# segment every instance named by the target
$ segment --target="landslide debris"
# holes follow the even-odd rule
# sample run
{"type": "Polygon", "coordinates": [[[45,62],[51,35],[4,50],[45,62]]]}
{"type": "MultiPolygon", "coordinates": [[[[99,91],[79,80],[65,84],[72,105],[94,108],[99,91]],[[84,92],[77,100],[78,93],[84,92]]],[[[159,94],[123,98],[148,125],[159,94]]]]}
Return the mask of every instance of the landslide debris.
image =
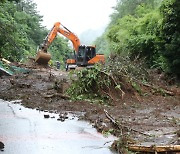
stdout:
{"type": "Polygon", "coordinates": [[[93,69],[79,71],[80,79],[78,74],[73,75],[72,73],[54,69],[53,68],[29,67],[31,73],[23,74],[18,74],[11,76],[2,76],[0,79],[0,99],[13,100],[18,99],[22,100],[22,105],[40,110],[59,111],[76,111],[85,113],[82,119],[90,121],[97,130],[105,135],[112,134],[117,136],[120,138],[114,146],[120,148],[118,145],[125,145],[135,143],[163,144],[165,145],[170,143],[177,144],[179,138],[176,132],[179,130],[180,122],[180,88],[172,83],[172,81],[157,71],[147,71],[140,67],[144,64],[138,64],[137,60],[132,64],[126,63],[129,61],[127,60],[122,61],[115,57],[113,57],[114,63],[109,62],[108,67],[101,69],[98,67],[92,70],[93,69]],[[71,86],[69,95],[65,92],[71,86]],[[75,83],[80,83],[80,87],[75,83]],[[107,114],[112,118],[108,118],[107,114]]]}

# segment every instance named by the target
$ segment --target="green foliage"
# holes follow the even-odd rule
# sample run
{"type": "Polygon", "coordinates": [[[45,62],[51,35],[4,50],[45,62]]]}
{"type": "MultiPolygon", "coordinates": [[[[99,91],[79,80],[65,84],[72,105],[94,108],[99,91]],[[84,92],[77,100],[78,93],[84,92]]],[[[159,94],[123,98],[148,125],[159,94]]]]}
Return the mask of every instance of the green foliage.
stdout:
{"type": "Polygon", "coordinates": [[[179,45],[180,39],[180,1],[176,0],[123,0],[119,0],[115,8],[114,7],[114,12],[111,16],[111,21],[104,34],[103,33],[103,37],[97,40],[99,46],[102,48],[104,42],[107,42],[106,46],[108,46],[110,51],[117,54],[121,56],[129,56],[132,60],[137,58],[140,59],[144,59],[150,68],[158,68],[165,72],[173,74],[180,76],[180,43],[179,45]]]}
{"type": "MultiPolygon", "coordinates": [[[[40,21],[37,19],[35,23],[34,17],[35,18],[39,18],[35,15],[37,14],[31,15],[23,11],[17,6],[19,6],[21,2],[17,4],[10,2],[5,2],[7,3],[0,4],[1,5],[0,10],[0,46],[1,56],[12,61],[21,61],[27,58],[27,56],[35,54],[37,43],[36,45],[36,40],[34,37],[34,35],[37,39],[37,37],[42,38],[42,34],[41,36],[37,35],[40,34],[37,32],[33,34],[32,33],[32,32],[35,27],[32,26],[32,24],[36,24],[40,21]]],[[[40,32],[42,27],[40,27],[40,23],[38,29],[36,26],[36,29],[40,32]]],[[[22,5],[27,5],[27,2],[26,4],[24,0],[22,5]]]]}
{"type": "Polygon", "coordinates": [[[68,93],[71,97],[72,99],[81,100],[89,100],[93,102],[104,102],[106,103],[111,101],[115,101],[122,98],[125,90],[125,93],[129,88],[128,92],[128,94],[131,90],[132,92],[136,90],[137,91],[141,94],[141,90],[139,85],[135,82],[138,81],[147,81],[147,77],[148,77],[147,73],[143,68],[143,63],[142,63],[135,61],[131,62],[129,58],[128,57],[124,58],[120,57],[114,57],[111,55],[107,62],[105,66],[98,65],[91,69],[87,69],[77,70],[76,71],[72,73],[72,77],[70,78],[74,79],[72,83],[70,88],[68,89],[68,93]]]}
{"type": "MultiPolygon", "coordinates": [[[[118,81],[116,85],[116,88],[119,88],[126,89],[128,85],[124,85],[121,83],[124,82],[132,83],[131,84],[132,87],[133,83],[136,83],[136,81],[144,82],[148,82],[148,78],[149,78],[148,72],[144,69],[146,66],[143,61],[136,59],[132,61],[127,55],[126,57],[122,56],[115,55],[111,55],[108,61],[108,63],[105,68],[106,73],[107,72],[110,72],[113,76],[116,81],[118,81]],[[125,77],[125,81],[124,81],[122,77],[125,77]],[[122,80],[122,82],[120,81],[122,80]]],[[[138,84],[137,87],[139,87],[138,84]]],[[[140,88],[135,89],[136,90],[140,88]]]]}
{"type": "Polygon", "coordinates": [[[130,36],[133,30],[133,26],[135,22],[136,24],[136,19],[132,16],[126,16],[123,18],[119,19],[115,25],[109,27],[109,28],[106,35],[107,35],[108,40],[110,44],[110,50],[118,53],[123,55],[127,55],[128,53],[128,49],[127,51],[128,45],[128,43],[127,45],[130,36]]]}
{"type": "MultiPolygon", "coordinates": [[[[22,61],[26,60],[28,56],[35,56],[36,54],[37,46],[39,46],[43,41],[43,40],[47,34],[47,30],[42,26],[41,27],[42,16],[39,15],[36,9],[36,4],[34,3],[30,0],[22,0],[17,3],[7,1],[3,3],[0,3],[0,56],[7,59],[11,61],[22,61]]],[[[58,60],[62,61],[63,57],[65,57],[67,53],[70,50],[68,46],[68,42],[66,41],[62,38],[58,38],[58,42],[55,41],[51,49],[52,49],[53,61],[58,60]]]]}
{"type": "Polygon", "coordinates": [[[169,67],[169,69],[168,69],[170,73],[177,74],[179,77],[180,75],[180,42],[180,1],[178,0],[164,0],[160,8],[163,19],[163,22],[161,32],[161,36],[164,41],[163,47],[161,51],[162,56],[163,56],[167,59],[167,63],[169,67]]]}
{"type": "Polygon", "coordinates": [[[118,19],[117,24],[114,25],[109,27],[109,31],[107,32],[107,36],[109,40],[111,49],[121,55],[129,55],[133,58],[137,57],[142,58],[146,58],[146,59],[149,64],[149,65],[153,65],[156,57],[158,57],[158,45],[161,44],[161,41],[157,35],[160,34],[159,29],[161,25],[160,15],[158,10],[152,10],[144,5],[142,5],[137,7],[136,12],[137,12],[135,16],[130,16],[132,15],[125,16],[122,18],[118,19]]]}
{"type": "Polygon", "coordinates": [[[64,64],[65,64],[65,61],[68,56],[69,56],[70,52],[72,52],[68,45],[68,40],[63,38],[64,37],[56,37],[52,44],[51,45],[49,49],[48,49],[52,56],[52,59],[55,63],[55,61],[59,61],[64,64]]]}
{"type": "Polygon", "coordinates": [[[96,44],[96,49],[97,53],[102,53],[106,55],[104,56],[108,56],[110,53],[109,45],[105,35],[103,33],[103,35],[99,37],[95,40],[94,44],[96,44]]]}
{"type": "Polygon", "coordinates": [[[129,143],[128,142],[132,140],[130,136],[127,134],[124,134],[120,135],[119,139],[114,141],[115,142],[111,145],[111,149],[116,151],[121,154],[134,154],[134,152],[129,151],[128,148],[129,143]]]}
{"type": "Polygon", "coordinates": [[[105,131],[104,129],[102,132],[103,136],[106,137],[107,137],[113,134],[114,133],[114,129],[110,129],[105,131]]]}
{"type": "Polygon", "coordinates": [[[132,85],[135,90],[140,94],[142,94],[142,91],[140,87],[136,82],[132,82],[132,85]]]}
{"type": "Polygon", "coordinates": [[[141,5],[145,5],[152,9],[156,8],[160,4],[161,0],[118,0],[118,2],[115,8],[113,9],[115,10],[113,14],[111,16],[111,21],[110,25],[112,25],[116,23],[118,19],[122,18],[127,15],[134,15],[132,16],[136,15],[137,12],[136,11],[137,7],[141,5]]]}
{"type": "Polygon", "coordinates": [[[93,69],[89,69],[85,68],[81,70],[78,70],[74,72],[72,72],[72,77],[73,82],[71,86],[67,91],[70,96],[71,94],[72,99],[78,100],[87,99],[91,100],[91,101],[95,99],[101,101],[107,98],[103,97],[105,96],[101,96],[101,92],[100,91],[101,87],[105,84],[108,86],[109,85],[109,81],[108,78],[104,78],[104,80],[102,80],[101,71],[102,68],[100,66],[96,65],[93,69]],[[74,81],[73,79],[75,75],[76,77],[76,79],[74,81]],[[94,93],[95,92],[97,93],[94,93]]]}
{"type": "Polygon", "coordinates": [[[20,47],[24,45],[23,44],[25,40],[17,41],[18,40],[21,38],[20,32],[17,29],[17,24],[14,19],[12,15],[15,11],[16,11],[14,6],[12,3],[6,2],[8,3],[1,4],[0,11],[1,12],[0,15],[0,47],[1,55],[6,58],[13,57],[14,60],[20,59],[21,58],[21,54],[19,52],[20,47]],[[11,49],[14,48],[14,50],[11,49]],[[8,52],[9,50],[9,54],[8,52]]]}
{"type": "MultiPolygon", "coordinates": [[[[19,2],[21,0],[6,0],[8,1],[13,2],[11,1],[19,2]]],[[[7,1],[5,0],[0,0],[0,1],[0,3],[3,3],[7,1]]]]}

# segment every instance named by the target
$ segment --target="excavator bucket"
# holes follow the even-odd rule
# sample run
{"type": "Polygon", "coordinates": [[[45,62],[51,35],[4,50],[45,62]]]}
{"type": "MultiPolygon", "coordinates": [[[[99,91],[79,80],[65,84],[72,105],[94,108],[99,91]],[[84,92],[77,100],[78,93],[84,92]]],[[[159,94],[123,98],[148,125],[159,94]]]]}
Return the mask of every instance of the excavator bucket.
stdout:
{"type": "Polygon", "coordinates": [[[47,65],[49,61],[51,58],[51,57],[50,53],[47,53],[40,50],[40,52],[39,50],[35,59],[35,63],[36,62],[41,65],[47,65]]]}

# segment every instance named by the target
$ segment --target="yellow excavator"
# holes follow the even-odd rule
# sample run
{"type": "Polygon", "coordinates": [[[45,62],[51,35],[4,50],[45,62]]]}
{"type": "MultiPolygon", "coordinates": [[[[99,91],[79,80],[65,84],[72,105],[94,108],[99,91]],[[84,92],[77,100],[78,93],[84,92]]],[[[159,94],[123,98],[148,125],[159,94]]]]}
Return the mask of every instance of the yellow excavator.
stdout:
{"type": "Polygon", "coordinates": [[[94,46],[89,46],[81,45],[79,38],[73,33],[59,22],[56,22],[51,30],[46,37],[42,45],[39,47],[35,60],[36,63],[46,65],[44,64],[48,64],[48,63],[51,58],[51,54],[47,52],[48,49],[51,44],[57,35],[59,33],[66,37],[67,38],[72,42],[74,50],[74,54],[73,58],[69,59],[66,60],[66,70],[72,66],[80,66],[82,67],[91,66],[97,63],[103,63],[105,62],[105,58],[103,54],[97,54],[96,51],[96,47],[94,46]]]}

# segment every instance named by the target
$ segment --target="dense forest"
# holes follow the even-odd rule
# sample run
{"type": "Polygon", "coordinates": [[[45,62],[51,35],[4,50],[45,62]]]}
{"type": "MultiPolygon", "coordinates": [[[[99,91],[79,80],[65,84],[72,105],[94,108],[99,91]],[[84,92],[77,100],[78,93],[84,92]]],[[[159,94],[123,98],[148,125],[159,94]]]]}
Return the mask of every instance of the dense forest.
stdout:
{"type": "Polygon", "coordinates": [[[132,59],[143,59],[146,63],[149,68],[156,68],[169,74],[174,74],[180,76],[180,12],[180,0],[118,0],[116,5],[114,9],[114,12],[111,16],[111,21],[106,30],[104,34],[95,41],[97,47],[100,52],[104,52],[107,54],[114,53],[120,56],[127,56],[132,59]]]}
{"type": "MultiPolygon", "coordinates": [[[[128,56],[131,60],[136,59],[144,60],[149,68],[156,68],[167,73],[180,76],[180,4],[180,0],[117,0],[117,4],[114,8],[114,12],[111,16],[111,20],[102,36],[98,37],[95,42],[98,52],[102,52],[108,55],[115,54],[124,57],[128,56]]],[[[36,54],[37,48],[42,42],[48,32],[48,30],[40,24],[43,18],[36,9],[36,4],[29,0],[0,0],[0,56],[12,61],[25,61],[29,56],[33,56],[36,54]]],[[[71,50],[68,46],[68,40],[58,36],[48,51],[53,52],[53,61],[58,60],[62,62],[71,50]]]]}
{"type": "MultiPolygon", "coordinates": [[[[41,25],[42,18],[43,18],[37,11],[36,4],[34,3],[30,0],[18,0],[14,1],[10,0],[8,1],[2,0],[4,1],[0,1],[0,56],[7,59],[11,61],[16,61],[21,62],[26,61],[28,57],[35,56],[37,51],[37,47],[42,43],[48,32],[46,28],[41,25]]],[[[61,37],[57,37],[55,41],[52,44],[49,50],[51,52],[53,52],[53,56],[52,60],[54,61],[56,60],[63,61],[63,57],[67,56],[68,52],[70,52],[70,48],[68,46],[68,40],[65,39],[61,37]]]]}

